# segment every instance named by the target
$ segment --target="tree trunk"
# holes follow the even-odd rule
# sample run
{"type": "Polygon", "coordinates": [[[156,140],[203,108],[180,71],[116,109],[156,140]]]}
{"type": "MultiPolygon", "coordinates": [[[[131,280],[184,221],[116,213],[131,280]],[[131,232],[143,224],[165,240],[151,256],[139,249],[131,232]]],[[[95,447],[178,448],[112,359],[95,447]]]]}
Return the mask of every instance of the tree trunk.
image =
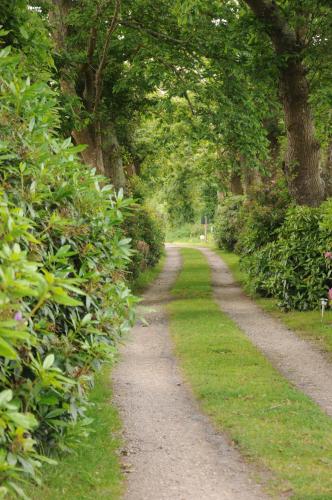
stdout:
{"type": "Polygon", "coordinates": [[[244,166],[242,171],[243,173],[243,190],[246,195],[250,194],[251,190],[260,183],[260,176],[259,172],[255,169],[249,168],[245,166],[244,166]]]}
{"type": "Polygon", "coordinates": [[[81,152],[81,157],[84,163],[95,169],[99,174],[106,175],[104,166],[102,149],[100,136],[98,137],[99,130],[95,127],[90,126],[86,128],[81,130],[72,130],[71,134],[76,144],[84,144],[87,146],[85,150],[81,152]]]}
{"type": "Polygon", "coordinates": [[[296,201],[300,204],[315,206],[319,205],[324,199],[324,184],[320,175],[320,148],[319,144],[315,138],[315,131],[308,100],[309,96],[309,90],[304,68],[301,62],[291,59],[281,71],[280,78],[280,88],[284,111],[288,142],[285,160],[286,172],[289,180],[290,190],[296,201]]]}
{"type": "Polygon", "coordinates": [[[242,183],[241,176],[239,172],[233,172],[231,173],[230,182],[230,189],[233,195],[242,195],[243,193],[243,188],[242,183]]]}
{"type": "Polygon", "coordinates": [[[261,173],[261,180],[263,184],[269,184],[275,180],[277,176],[281,166],[280,157],[280,143],[279,139],[282,134],[282,131],[279,125],[278,115],[276,114],[268,119],[264,120],[263,125],[266,131],[269,144],[269,156],[268,161],[264,162],[265,172],[261,173]]]}
{"type": "MultiPolygon", "coordinates": [[[[61,68],[60,81],[61,90],[64,94],[69,95],[81,101],[90,115],[92,120],[90,124],[83,129],[78,129],[72,130],[71,134],[76,144],[84,144],[88,147],[81,153],[82,160],[96,170],[99,174],[108,175],[105,168],[103,150],[103,140],[104,136],[98,114],[93,111],[96,107],[94,81],[95,77],[91,62],[82,66],[80,73],[83,83],[83,90],[82,95],[78,95],[73,77],[66,72],[66,68],[61,68]]],[[[49,18],[53,29],[52,34],[56,47],[59,52],[66,53],[67,49],[67,45],[68,27],[66,23],[72,4],[70,0],[53,0],[53,9],[50,10],[49,18]]],[[[90,34],[91,40],[96,41],[92,38],[96,36],[95,27],[93,27],[90,34]]],[[[87,56],[87,62],[89,62],[89,57],[93,56],[93,49],[91,55],[88,49],[87,56]]],[[[79,115],[79,107],[77,107],[77,112],[79,115]]]]}
{"type": "Polygon", "coordinates": [[[284,111],[288,142],[288,148],[285,160],[285,170],[287,174],[291,192],[298,203],[313,206],[319,205],[324,198],[324,183],[320,174],[320,148],[315,136],[315,131],[309,105],[309,89],[302,54],[304,42],[300,35],[289,25],[281,10],[274,0],[245,0],[256,16],[261,22],[265,31],[270,38],[275,49],[276,54],[280,57],[281,65],[279,76],[280,86],[280,96],[284,111]]]}
{"type": "Polygon", "coordinates": [[[326,157],[324,165],[323,176],[325,183],[326,196],[328,197],[332,197],[332,140],[330,140],[326,153],[326,157]]]}
{"type": "Polygon", "coordinates": [[[116,132],[115,127],[112,123],[108,123],[104,128],[102,136],[103,144],[103,154],[105,169],[105,174],[111,178],[114,186],[117,189],[125,187],[126,183],[126,179],[123,165],[121,149],[118,140],[116,132]]]}

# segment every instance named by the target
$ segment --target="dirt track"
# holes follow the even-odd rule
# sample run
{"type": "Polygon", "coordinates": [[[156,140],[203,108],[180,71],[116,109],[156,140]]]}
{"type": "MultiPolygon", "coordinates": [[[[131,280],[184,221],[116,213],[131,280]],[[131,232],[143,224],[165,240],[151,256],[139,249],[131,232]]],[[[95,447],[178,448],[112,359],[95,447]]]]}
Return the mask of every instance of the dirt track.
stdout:
{"type": "Polygon", "coordinates": [[[163,272],[144,296],[144,307],[153,308],[154,312],[145,315],[149,322],[149,327],[139,323],[134,329],[130,339],[122,351],[122,358],[113,375],[115,399],[124,423],[124,439],[126,443],[124,462],[128,478],[125,500],[260,500],[266,498],[260,487],[250,478],[250,470],[238,453],[228,442],[224,436],[217,434],[206,417],[202,415],[196,403],[185,386],[173,355],[164,305],[170,300],[169,289],[174,282],[181,265],[179,250],[170,246],[167,250],[167,258],[163,272]]]}
{"type": "Polygon", "coordinates": [[[212,272],[212,280],[215,298],[221,309],[225,312],[236,322],[249,338],[266,356],[277,369],[296,386],[315,401],[332,418],[332,366],[323,355],[311,344],[301,339],[275,319],[263,311],[249,298],[243,292],[241,288],[235,281],[223,260],[211,250],[207,248],[199,248],[207,258],[212,272]]]}

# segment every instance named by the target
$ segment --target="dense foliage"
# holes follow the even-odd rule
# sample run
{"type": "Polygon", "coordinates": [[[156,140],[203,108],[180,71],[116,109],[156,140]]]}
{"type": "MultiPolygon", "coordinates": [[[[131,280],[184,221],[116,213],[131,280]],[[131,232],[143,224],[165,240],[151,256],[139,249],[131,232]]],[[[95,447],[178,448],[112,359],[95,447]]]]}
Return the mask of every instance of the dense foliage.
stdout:
{"type": "Polygon", "coordinates": [[[324,206],[320,209],[305,207],[296,207],[288,210],[284,223],[278,231],[277,238],[272,242],[264,246],[251,256],[244,259],[244,267],[248,273],[248,277],[251,288],[259,293],[277,298],[281,307],[285,309],[293,309],[306,310],[320,307],[320,298],[327,298],[327,293],[332,284],[332,270],[330,264],[330,260],[325,258],[325,254],[330,248],[332,235],[331,224],[328,229],[321,227],[324,210],[324,206]]]}
{"type": "Polygon", "coordinates": [[[320,299],[325,298],[332,284],[331,260],[323,255],[330,251],[332,240],[332,234],[330,218],[331,210],[331,202],[327,202],[319,208],[301,207],[295,206],[286,209],[287,194],[282,195],[279,190],[279,199],[272,193],[267,194],[271,203],[267,203],[266,193],[261,195],[265,204],[259,203],[259,196],[252,200],[241,197],[228,197],[218,209],[215,226],[215,238],[219,247],[228,250],[235,250],[242,256],[241,265],[246,275],[248,289],[261,295],[276,298],[281,307],[288,310],[293,309],[306,310],[320,307],[320,299]]]}
{"type": "Polygon", "coordinates": [[[131,261],[128,267],[130,281],[135,280],[142,271],[149,267],[155,266],[160,259],[164,250],[164,244],[165,236],[162,225],[157,214],[151,209],[144,206],[138,205],[134,211],[127,217],[124,226],[125,235],[130,238],[132,251],[131,261]]]}
{"type": "Polygon", "coordinates": [[[6,46],[0,50],[0,88],[1,102],[0,161],[1,165],[0,184],[0,223],[2,237],[0,243],[0,338],[1,486],[2,496],[9,488],[22,495],[18,482],[27,474],[38,480],[39,467],[51,450],[65,449],[83,436],[89,423],[85,416],[88,389],[93,382],[93,374],[105,360],[112,358],[117,340],[131,324],[133,299],[124,281],[124,273],[130,256],[129,239],[123,236],[123,219],[130,203],[121,193],[117,196],[104,179],[78,161],[76,153],[82,149],[72,145],[70,140],[58,138],[56,128],[59,122],[55,94],[47,83],[47,73],[32,82],[29,77],[29,57],[19,50],[6,46]]]}
{"type": "Polygon", "coordinates": [[[3,237],[0,241],[0,326],[1,386],[2,494],[9,488],[19,491],[18,481],[23,473],[35,476],[41,459],[52,450],[64,448],[85,431],[86,391],[98,366],[113,354],[116,340],[131,323],[133,300],[125,283],[141,270],[156,263],[162,251],[164,219],[180,238],[190,228],[199,235],[201,215],[215,216],[215,237],[220,246],[241,253],[253,290],[277,298],[283,308],[315,308],[330,286],[330,261],[322,255],[331,249],[331,201],[315,209],[332,194],[331,85],[331,9],[330,0],[291,2],[259,0],[202,1],[102,0],[2,1],[0,60],[0,223],[3,237]],[[131,191],[129,178],[139,176],[145,194],[133,203],[127,197],[131,191]],[[119,190],[117,196],[104,173],[119,190]],[[216,211],[217,200],[223,200],[216,211]]]}
{"type": "Polygon", "coordinates": [[[218,246],[229,251],[233,251],[238,241],[241,230],[241,210],[244,200],[244,196],[228,196],[224,198],[223,203],[218,206],[215,217],[214,230],[214,238],[218,246]]]}
{"type": "Polygon", "coordinates": [[[251,189],[249,195],[244,199],[242,209],[240,209],[238,217],[240,218],[239,224],[240,228],[237,233],[237,241],[235,247],[236,252],[245,255],[251,255],[266,244],[275,240],[278,233],[278,228],[284,223],[287,208],[291,203],[288,191],[285,187],[283,182],[276,182],[266,186],[261,183],[251,189]]]}

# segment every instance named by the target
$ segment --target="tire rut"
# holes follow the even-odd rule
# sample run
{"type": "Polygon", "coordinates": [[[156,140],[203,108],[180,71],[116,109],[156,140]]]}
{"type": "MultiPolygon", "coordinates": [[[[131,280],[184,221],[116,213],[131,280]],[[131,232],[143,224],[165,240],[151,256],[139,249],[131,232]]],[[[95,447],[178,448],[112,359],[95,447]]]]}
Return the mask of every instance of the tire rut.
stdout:
{"type": "Polygon", "coordinates": [[[121,359],[113,373],[114,397],[122,418],[124,429],[124,440],[126,444],[124,466],[127,473],[125,500],[259,500],[268,498],[263,492],[261,487],[251,479],[251,470],[225,436],[216,432],[207,417],[202,414],[184,383],[175,359],[169,334],[167,316],[164,305],[171,299],[169,290],[174,282],[181,267],[181,260],[178,248],[168,247],[165,267],[159,277],[144,295],[143,307],[154,308],[145,315],[149,322],[148,326],[139,323],[135,326],[128,342],[123,348],[121,359]]]}
{"type": "Polygon", "coordinates": [[[212,282],[215,299],[222,310],[232,318],[253,343],[289,381],[319,405],[332,418],[332,364],[312,344],[300,338],[280,322],[266,313],[244,294],[243,290],[235,281],[227,266],[220,257],[210,249],[199,247],[200,251],[206,256],[212,272],[212,282]]]}

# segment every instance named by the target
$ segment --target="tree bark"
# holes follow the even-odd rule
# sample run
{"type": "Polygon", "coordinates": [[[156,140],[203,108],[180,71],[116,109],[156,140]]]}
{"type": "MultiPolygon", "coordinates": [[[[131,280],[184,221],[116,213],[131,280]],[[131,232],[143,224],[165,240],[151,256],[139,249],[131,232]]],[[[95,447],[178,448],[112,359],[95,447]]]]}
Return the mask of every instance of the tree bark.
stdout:
{"type": "Polygon", "coordinates": [[[242,172],[243,172],[243,191],[246,195],[250,195],[251,190],[260,183],[260,175],[258,171],[254,169],[250,168],[249,168],[244,165],[242,172]]]}
{"type": "Polygon", "coordinates": [[[303,46],[303,39],[289,25],[286,19],[274,0],[244,0],[261,22],[265,31],[270,37],[276,53],[280,58],[281,63],[279,75],[280,89],[280,96],[284,111],[288,142],[287,153],[285,159],[285,170],[288,178],[290,189],[297,203],[312,206],[318,206],[324,198],[324,183],[320,174],[320,147],[315,137],[315,130],[309,104],[309,88],[302,56],[303,46]]]}
{"type": "Polygon", "coordinates": [[[126,184],[126,178],[123,163],[121,150],[116,131],[114,124],[108,123],[105,127],[103,131],[103,153],[105,170],[105,174],[111,178],[114,186],[117,189],[124,188],[126,184]]]}
{"type": "MultiPolygon", "coordinates": [[[[81,154],[82,160],[93,168],[100,174],[111,177],[113,183],[116,188],[122,187],[126,184],[120,149],[114,127],[102,124],[99,117],[100,113],[100,105],[102,94],[104,72],[107,60],[111,37],[117,26],[120,6],[120,0],[115,0],[115,10],[106,32],[100,58],[96,69],[94,59],[97,42],[97,21],[102,12],[101,7],[97,2],[95,15],[88,35],[86,61],[77,71],[76,80],[80,80],[82,90],[78,93],[76,84],[71,75],[66,74],[66,68],[61,70],[60,85],[63,93],[79,99],[91,117],[91,123],[85,128],[72,130],[71,134],[76,144],[86,144],[86,148],[81,154]]],[[[72,6],[71,0],[53,0],[54,9],[50,11],[50,20],[53,27],[52,33],[57,49],[61,52],[66,52],[68,31],[66,20],[72,6]]],[[[80,110],[78,105],[77,113],[79,116],[80,110]]]]}
{"type": "Polygon", "coordinates": [[[325,182],[326,196],[328,197],[332,197],[332,139],[331,139],[328,145],[328,147],[326,153],[326,157],[324,165],[323,176],[325,182]]]}
{"type": "Polygon", "coordinates": [[[243,188],[241,176],[239,172],[233,172],[231,173],[230,182],[230,189],[233,195],[242,195],[243,193],[243,188]]]}
{"type": "Polygon", "coordinates": [[[285,115],[285,122],[287,131],[288,145],[285,160],[285,165],[290,184],[291,192],[298,203],[306,205],[315,206],[319,205],[324,199],[324,184],[320,174],[320,147],[315,137],[315,131],[308,100],[309,96],[309,90],[304,68],[302,62],[291,59],[281,71],[280,84],[281,93],[285,115]]]}

